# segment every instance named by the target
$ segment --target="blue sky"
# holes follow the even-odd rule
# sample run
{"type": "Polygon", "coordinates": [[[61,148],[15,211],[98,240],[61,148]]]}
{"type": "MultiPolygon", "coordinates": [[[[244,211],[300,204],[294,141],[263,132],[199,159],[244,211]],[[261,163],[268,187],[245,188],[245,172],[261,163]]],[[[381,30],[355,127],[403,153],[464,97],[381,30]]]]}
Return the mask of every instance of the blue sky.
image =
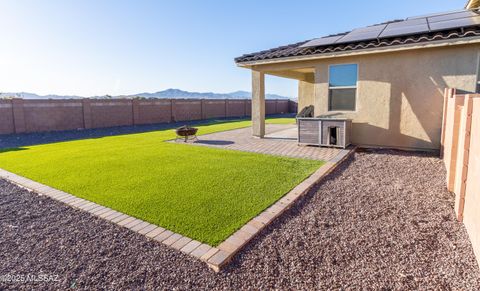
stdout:
{"type": "MultiPolygon", "coordinates": [[[[233,58],[248,53],[385,21],[412,16],[464,8],[465,0],[341,1],[282,1],[278,0],[200,1],[93,0],[89,1],[51,0],[0,0],[0,92],[31,92],[40,94],[91,95],[113,95],[160,91],[169,88],[178,88],[191,91],[229,92],[239,90],[250,90],[250,71],[235,66],[233,58]]],[[[268,77],[266,87],[268,92],[291,96],[296,94],[296,82],[284,79],[268,77]]]]}

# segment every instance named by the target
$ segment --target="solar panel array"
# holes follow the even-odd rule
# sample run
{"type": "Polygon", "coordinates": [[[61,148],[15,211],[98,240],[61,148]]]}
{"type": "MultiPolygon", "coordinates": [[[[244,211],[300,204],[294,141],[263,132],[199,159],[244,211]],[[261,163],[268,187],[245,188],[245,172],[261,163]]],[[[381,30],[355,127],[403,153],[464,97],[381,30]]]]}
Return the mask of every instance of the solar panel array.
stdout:
{"type": "Polygon", "coordinates": [[[345,34],[325,37],[314,39],[302,45],[301,47],[311,47],[347,43],[393,37],[419,34],[471,26],[480,25],[480,12],[477,8],[472,10],[460,10],[448,12],[408,18],[403,20],[361,28],[355,29],[350,32],[345,34]]]}

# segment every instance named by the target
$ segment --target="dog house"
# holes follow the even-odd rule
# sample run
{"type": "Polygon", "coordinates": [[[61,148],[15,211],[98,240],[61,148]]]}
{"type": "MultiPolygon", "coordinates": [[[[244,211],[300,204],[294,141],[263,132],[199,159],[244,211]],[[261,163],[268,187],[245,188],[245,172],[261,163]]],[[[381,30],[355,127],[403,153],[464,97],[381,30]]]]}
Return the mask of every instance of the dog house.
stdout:
{"type": "Polygon", "coordinates": [[[312,145],[345,148],[350,144],[351,120],[349,119],[325,117],[317,117],[315,118],[297,118],[298,132],[298,143],[305,145],[312,145]]]}

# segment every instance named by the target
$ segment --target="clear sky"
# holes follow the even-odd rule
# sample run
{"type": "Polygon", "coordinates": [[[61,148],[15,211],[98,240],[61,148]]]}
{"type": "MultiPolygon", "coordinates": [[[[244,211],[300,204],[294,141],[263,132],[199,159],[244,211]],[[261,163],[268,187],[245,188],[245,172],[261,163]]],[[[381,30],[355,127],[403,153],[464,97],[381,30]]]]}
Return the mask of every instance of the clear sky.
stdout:
{"type": "MultiPolygon", "coordinates": [[[[154,92],[170,88],[178,88],[191,91],[229,92],[239,90],[250,91],[250,71],[235,66],[233,58],[243,54],[340,32],[393,19],[463,8],[466,0],[413,0],[391,1],[370,0],[318,1],[245,0],[231,1],[190,0],[151,1],[143,0],[0,0],[0,92],[29,92],[43,94],[81,95],[85,96],[130,94],[142,92],[154,92]]],[[[267,79],[267,92],[291,96],[296,96],[296,82],[274,77],[267,79]]]]}

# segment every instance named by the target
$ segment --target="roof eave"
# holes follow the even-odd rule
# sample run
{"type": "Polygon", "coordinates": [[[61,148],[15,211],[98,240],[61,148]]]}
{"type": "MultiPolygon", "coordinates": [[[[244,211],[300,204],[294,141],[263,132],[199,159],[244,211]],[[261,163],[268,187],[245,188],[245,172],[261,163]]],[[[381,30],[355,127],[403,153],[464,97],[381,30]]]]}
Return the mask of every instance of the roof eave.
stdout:
{"type": "Polygon", "coordinates": [[[290,62],[299,61],[306,61],[319,59],[332,58],[361,55],[399,51],[419,49],[458,45],[462,45],[476,43],[480,43],[480,36],[474,36],[472,37],[467,37],[459,39],[441,40],[434,41],[423,43],[406,44],[402,45],[365,49],[335,52],[304,56],[296,56],[279,58],[260,60],[254,61],[236,62],[237,67],[250,68],[259,65],[290,62]]]}
{"type": "Polygon", "coordinates": [[[465,6],[465,9],[472,9],[480,7],[480,0],[469,0],[465,6]]]}

